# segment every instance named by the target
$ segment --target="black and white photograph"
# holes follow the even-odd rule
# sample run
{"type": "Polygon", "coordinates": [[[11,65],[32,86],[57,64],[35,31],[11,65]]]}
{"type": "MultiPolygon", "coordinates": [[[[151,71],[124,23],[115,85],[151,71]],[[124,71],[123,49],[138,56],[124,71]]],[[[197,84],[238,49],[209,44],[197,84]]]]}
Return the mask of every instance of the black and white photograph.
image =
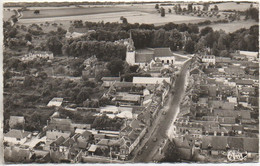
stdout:
{"type": "Polygon", "coordinates": [[[3,164],[51,164],[55,163],[70,164],[105,164],[161,163],[166,164],[209,163],[228,164],[233,163],[254,164],[259,162],[259,1],[179,1],[139,0],[117,1],[108,0],[56,1],[31,1],[5,0],[1,3],[2,15],[2,99],[2,152],[3,164]]]}

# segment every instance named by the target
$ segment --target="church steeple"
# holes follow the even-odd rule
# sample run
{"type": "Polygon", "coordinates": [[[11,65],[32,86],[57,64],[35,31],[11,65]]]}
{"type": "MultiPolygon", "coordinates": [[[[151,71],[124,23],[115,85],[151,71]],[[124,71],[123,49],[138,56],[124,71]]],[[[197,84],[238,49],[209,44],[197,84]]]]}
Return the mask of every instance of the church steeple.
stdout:
{"type": "Polygon", "coordinates": [[[127,51],[131,52],[135,51],[134,43],[132,37],[132,33],[130,29],[130,36],[128,40],[128,42],[127,51]]]}

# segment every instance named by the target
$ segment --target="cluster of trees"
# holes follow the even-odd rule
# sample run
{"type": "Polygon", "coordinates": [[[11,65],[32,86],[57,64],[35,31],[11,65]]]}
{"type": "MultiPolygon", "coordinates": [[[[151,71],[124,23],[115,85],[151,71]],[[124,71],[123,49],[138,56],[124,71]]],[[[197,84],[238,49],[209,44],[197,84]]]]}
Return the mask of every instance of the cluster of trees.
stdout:
{"type": "Polygon", "coordinates": [[[67,40],[65,44],[63,45],[62,50],[63,54],[65,55],[77,57],[88,58],[94,55],[100,60],[108,61],[116,58],[124,60],[126,56],[126,46],[123,44],[117,44],[112,42],[98,41],[79,41],[71,39],[72,40],[67,40]]]}
{"type": "Polygon", "coordinates": [[[105,114],[99,117],[96,117],[92,125],[92,127],[96,129],[97,130],[108,130],[119,131],[124,122],[124,120],[120,118],[115,118],[111,119],[106,115],[105,114]]]}
{"type": "Polygon", "coordinates": [[[251,7],[245,11],[245,15],[246,15],[245,19],[253,19],[258,22],[259,22],[259,9],[252,7],[251,7]]]}
{"type": "Polygon", "coordinates": [[[259,30],[258,31],[259,26],[257,25],[253,25],[255,26],[252,26],[248,29],[243,28],[236,31],[228,34],[223,31],[213,31],[212,27],[207,27],[202,29],[200,35],[201,36],[198,42],[195,46],[195,51],[198,52],[204,52],[206,47],[211,49],[211,54],[213,54],[216,56],[229,56],[229,52],[233,52],[235,50],[240,50],[255,51],[257,52],[259,48],[258,44],[259,30]]]}

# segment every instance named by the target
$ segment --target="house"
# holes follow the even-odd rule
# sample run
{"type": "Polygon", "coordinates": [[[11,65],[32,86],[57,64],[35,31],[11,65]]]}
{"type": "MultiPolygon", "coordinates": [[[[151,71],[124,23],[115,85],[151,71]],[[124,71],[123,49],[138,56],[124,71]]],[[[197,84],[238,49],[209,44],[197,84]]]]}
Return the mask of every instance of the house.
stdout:
{"type": "Polygon", "coordinates": [[[227,76],[228,75],[237,76],[241,76],[245,75],[245,72],[243,68],[235,66],[230,66],[226,68],[224,68],[224,71],[227,76]]]}
{"type": "Polygon", "coordinates": [[[9,126],[11,129],[15,127],[17,125],[22,125],[23,126],[25,122],[25,120],[23,116],[10,116],[9,122],[9,126]]]}
{"type": "Polygon", "coordinates": [[[54,98],[50,101],[49,102],[47,105],[49,107],[55,106],[56,107],[60,107],[62,105],[63,99],[64,98],[60,98],[56,97],[54,98]]]}
{"type": "Polygon", "coordinates": [[[12,144],[24,144],[31,136],[31,132],[25,131],[23,130],[11,129],[9,132],[4,134],[4,142],[6,142],[12,144]]]}
{"type": "Polygon", "coordinates": [[[148,66],[149,63],[153,60],[160,60],[162,64],[167,65],[174,64],[175,62],[175,58],[173,54],[170,49],[171,48],[155,48],[154,50],[152,49],[141,50],[134,52],[136,51],[129,52],[128,50],[126,57],[126,62],[127,60],[128,64],[133,65],[148,66]]]}
{"type": "Polygon", "coordinates": [[[35,156],[34,152],[28,149],[24,149],[16,146],[12,146],[8,147],[4,147],[4,159],[6,163],[12,162],[17,163],[29,163],[33,162],[33,156],[35,156]]]}
{"type": "Polygon", "coordinates": [[[258,60],[256,59],[259,57],[259,53],[258,52],[246,51],[239,51],[240,55],[243,55],[250,61],[258,60]]]}
{"type": "Polygon", "coordinates": [[[38,58],[49,59],[51,60],[54,59],[53,53],[49,51],[34,51],[30,52],[30,53],[23,56],[21,60],[24,61],[33,60],[38,58]]]}
{"type": "Polygon", "coordinates": [[[204,116],[203,115],[202,120],[211,121],[217,121],[221,124],[235,124],[236,122],[236,121],[235,117],[226,117],[212,116],[204,116]]]}
{"type": "Polygon", "coordinates": [[[133,84],[137,86],[141,86],[139,85],[143,86],[154,85],[159,84],[157,85],[162,84],[163,84],[164,81],[170,84],[171,82],[171,81],[170,77],[133,77],[133,84]]]}
{"type": "Polygon", "coordinates": [[[129,105],[127,104],[134,105],[139,105],[141,101],[141,97],[140,95],[126,94],[123,94],[115,96],[115,98],[113,100],[120,105],[129,105]]]}
{"type": "Polygon", "coordinates": [[[188,140],[187,137],[183,136],[179,136],[181,137],[176,137],[172,140],[178,153],[180,154],[180,158],[183,160],[191,160],[192,157],[194,152],[193,149],[193,143],[188,140]]]}
{"type": "Polygon", "coordinates": [[[221,109],[234,110],[234,109],[237,104],[238,103],[233,103],[227,102],[220,100],[213,100],[209,101],[209,106],[214,109],[221,109]]]}
{"type": "Polygon", "coordinates": [[[229,150],[237,150],[241,152],[247,152],[249,156],[253,154],[255,154],[259,153],[259,144],[258,146],[259,139],[257,138],[240,137],[228,136],[229,137],[223,136],[202,136],[202,144],[201,146],[202,152],[206,153],[210,155],[220,155],[224,153],[222,152],[226,152],[229,150]]]}
{"type": "Polygon", "coordinates": [[[93,140],[94,140],[94,135],[89,131],[83,131],[85,132],[81,133],[77,139],[78,145],[79,148],[86,149],[88,146],[90,141],[93,140]]]}
{"type": "Polygon", "coordinates": [[[112,85],[116,82],[120,82],[121,77],[120,79],[120,77],[102,77],[102,79],[101,79],[103,82],[102,86],[105,87],[110,87],[112,85]]]}
{"type": "Polygon", "coordinates": [[[251,86],[255,83],[254,82],[253,80],[247,80],[239,79],[235,81],[237,86],[241,87],[244,86],[251,86]]]}
{"type": "Polygon", "coordinates": [[[216,63],[222,63],[220,64],[224,63],[222,64],[231,63],[232,62],[231,58],[227,57],[216,57],[215,60],[216,63]]]}
{"type": "Polygon", "coordinates": [[[235,110],[237,111],[232,110],[216,109],[214,109],[213,111],[214,116],[225,117],[233,117],[245,119],[249,119],[251,118],[251,114],[250,111],[243,110],[241,111],[235,110]]]}
{"type": "Polygon", "coordinates": [[[54,162],[67,162],[72,163],[80,161],[80,159],[82,155],[82,150],[78,148],[77,143],[77,138],[79,135],[77,134],[70,138],[71,137],[65,138],[61,136],[61,137],[58,138],[50,144],[50,157],[53,163],[54,162]]]}
{"type": "Polygon", "coordinates": [[[214,55],[202,55],[201,58],[203,63],[212,64],[214,64],[215,66],[216,60],[214,55]]]}
{"type": "Polygon", "coordinates": [[[69,119],[54,118],[53,117],[47,126],[46,131],[46,136],[48,140],[54,140],[60,137],[61,136],[65,137],[63,138],[68,138],[74,131],[71,124],[72,124],[71,120],[69,119]]]}

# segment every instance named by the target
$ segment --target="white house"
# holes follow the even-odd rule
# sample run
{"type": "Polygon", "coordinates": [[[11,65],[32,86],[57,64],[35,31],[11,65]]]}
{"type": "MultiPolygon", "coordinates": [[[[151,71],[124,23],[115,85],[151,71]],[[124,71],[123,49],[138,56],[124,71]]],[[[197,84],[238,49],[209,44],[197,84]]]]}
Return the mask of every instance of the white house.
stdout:
{"type": "Polygon", "coordinates": [[[239,51],[240,55],[242,55],[246,56],[249,61],[253,61],[258,59],[257,58],[259,54],[258,52],[246,51],[239,51]]]}
{"type": "Polygon", "coordinates": [[[39,58],[48,59],[52,60],[50,59],[54,59],[54,56],[52,52],[48,51],[33,51],[28,54],[24,55],[21,59],[23,61],[33,60],[39,58]]]}
{"type": "Polygon", "coordinates": [[[210,63],[208,64],[212,63],[210,64],[215,64],[216,60],[214,55],[203,55],[201,58],[203,63],[210,63]]]}
{"type": "Polygon", "coordinates": [[[133,84],[136,85],[142,85],[146,86],[151,85],[162,84],[164,80],[165,81],[168,83],[171,83],[170,77],[133,77],[133,84]]]}
{"type": "Polygon", "coordinates": [[[4,134],[4,142],[7,142],[13,144],[24,144],[27,140],[27,139],[31,137],[31,132],[26,131],[22,130],[19,130],[13,129],[8,132],[9,133],[4,134]]]}
{"type": "Polygon", "coordinates": [[[49,102],[47,105],[49,107],[50,107],[54,106],[59,107],[62,105],[63,99],[64,98],[58,98],[56,97],[54,98],[50,101],[49,102]]]}

